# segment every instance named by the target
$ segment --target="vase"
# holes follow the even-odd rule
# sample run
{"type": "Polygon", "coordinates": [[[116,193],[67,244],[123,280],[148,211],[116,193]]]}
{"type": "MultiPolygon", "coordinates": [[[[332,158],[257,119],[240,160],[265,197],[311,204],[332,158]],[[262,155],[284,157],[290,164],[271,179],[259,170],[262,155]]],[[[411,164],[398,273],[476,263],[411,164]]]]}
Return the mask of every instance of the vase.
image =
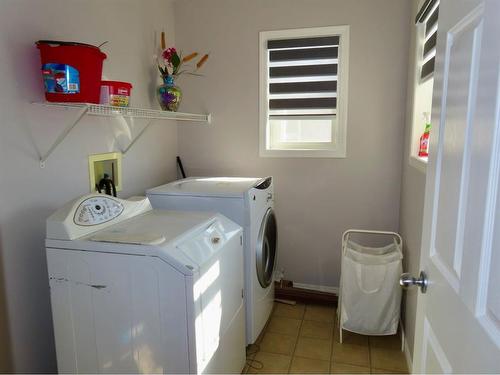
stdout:
{"type": "Polygon", "coordinates": [[[162,110],[169,111],[177,111],[179,106],[182,99],[182,92],[180,88],[175,85],[173,76],[170,75],[163,77],[164,83],[157,88],[157,97],[162,110]]]}

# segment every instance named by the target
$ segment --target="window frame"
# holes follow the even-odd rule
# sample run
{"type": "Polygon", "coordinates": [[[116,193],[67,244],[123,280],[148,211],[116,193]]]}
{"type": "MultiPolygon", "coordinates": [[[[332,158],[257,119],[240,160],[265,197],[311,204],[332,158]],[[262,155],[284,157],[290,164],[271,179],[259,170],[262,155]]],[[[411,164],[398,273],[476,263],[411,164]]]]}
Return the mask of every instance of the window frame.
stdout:
{"type": "Polygon", "coordinates": [[[347,128],[349,56],[349,25],[334,26],[265,31],[259,32],[259,156],[263,157],[338,158],[346,158],[347,128]],[[294,142],[294,147],[312,147],[307,149],[297,148],[279,149],[270,148],[271,141],[270,136],[268,95],[269,95],[268,53],[267,40],[309,37],[330,36],[339,34],[340,38],[338,52],[337,94],[336,119],[332,124],[332,142],[304,143],[294,142]]]}
{"type": "MultiPolygon", "coordinates": [[[[432,113],[432,101],[434,81],[434,72],[421,78],[421,73],[424,62],[424,55],[425,33],[426,23],[417,23],[415,33],[415,47],[414,51],[415,55],[414,61],[415,65],[413,91],[413,99],[411,117],[411,131],[410,135],[409,160],[409,165],[426,174],[428,159],[418,156],[419,147],[418,143],[424,129],[424,122],[422,119],[423,112],[432,113]]],[[[426,1],[421,0],[418,5],[418,9],[422,9],[426,1]]],[[[437,6],[441,1],[437,0],[437,6]]]]}

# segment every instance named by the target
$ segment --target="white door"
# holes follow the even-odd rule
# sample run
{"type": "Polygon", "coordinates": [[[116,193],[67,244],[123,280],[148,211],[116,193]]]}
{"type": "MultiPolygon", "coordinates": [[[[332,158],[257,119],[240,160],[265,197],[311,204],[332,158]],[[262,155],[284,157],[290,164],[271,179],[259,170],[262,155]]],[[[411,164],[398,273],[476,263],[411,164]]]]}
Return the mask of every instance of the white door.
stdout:
{"type": "Polygon", "coordinates": [[[428,166],[422,240],[421,268],[427,275],[429,284],[426,293],[419,293],[413,373],[500,373],[500,192],[499,185],[500,163],[500,0],[441,0],[439,12],[439,25],[434,87],[430,157],[428,166]]]}

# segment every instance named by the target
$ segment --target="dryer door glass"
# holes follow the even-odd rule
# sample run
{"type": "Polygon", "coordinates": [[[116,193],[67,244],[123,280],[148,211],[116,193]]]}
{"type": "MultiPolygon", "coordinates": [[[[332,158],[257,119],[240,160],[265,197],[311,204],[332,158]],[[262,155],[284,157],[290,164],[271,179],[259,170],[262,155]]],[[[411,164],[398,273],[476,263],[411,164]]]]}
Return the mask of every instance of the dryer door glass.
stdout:
{"type": "Polygon", "coordinates": [[[276,218],[273,209],[269,208],[264,216],[258,236],[256,252],[256,268],[258,280],[261,286],[264,288],[268,287],[271,283],[276,259],[277,235],[277,229],[276,218]]]}

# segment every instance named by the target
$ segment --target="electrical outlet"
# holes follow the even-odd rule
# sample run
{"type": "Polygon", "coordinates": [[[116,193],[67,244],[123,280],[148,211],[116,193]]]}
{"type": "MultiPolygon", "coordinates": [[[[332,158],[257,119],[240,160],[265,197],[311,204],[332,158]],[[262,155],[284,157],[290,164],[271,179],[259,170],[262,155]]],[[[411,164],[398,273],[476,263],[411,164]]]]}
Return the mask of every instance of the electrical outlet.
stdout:
{"type": "Polygon", "coordinates": [[[89,172],[90,192],[97,192],[96,185],[104,176],[105,173],[113,180],[117,191],[122,191],[122,154],[119,152],[112,152],[110,153],[105,153],[101,154],[89,155],[89,172]]]}

